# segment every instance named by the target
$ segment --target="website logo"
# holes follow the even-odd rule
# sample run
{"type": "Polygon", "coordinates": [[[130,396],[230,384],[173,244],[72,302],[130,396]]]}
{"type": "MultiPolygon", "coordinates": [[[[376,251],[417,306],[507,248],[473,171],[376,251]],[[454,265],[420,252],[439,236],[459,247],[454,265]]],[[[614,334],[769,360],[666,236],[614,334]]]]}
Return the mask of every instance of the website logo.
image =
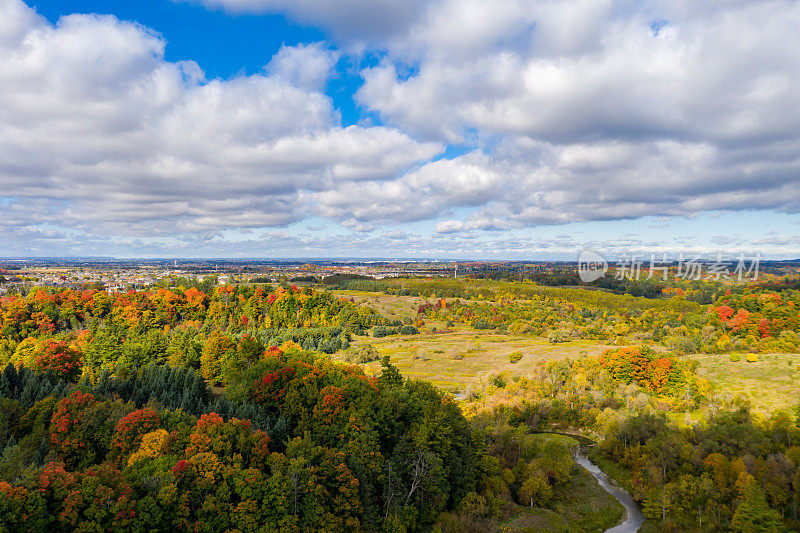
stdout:
{"type": "Polygon", "coordinates": [[[578,271],[580,279],[585,283],[589,283],[603,277],[608,268],[608,263],[602,256],[595,252],[590,250],[585,250],[580,253],[578,264],[578,271]]]}

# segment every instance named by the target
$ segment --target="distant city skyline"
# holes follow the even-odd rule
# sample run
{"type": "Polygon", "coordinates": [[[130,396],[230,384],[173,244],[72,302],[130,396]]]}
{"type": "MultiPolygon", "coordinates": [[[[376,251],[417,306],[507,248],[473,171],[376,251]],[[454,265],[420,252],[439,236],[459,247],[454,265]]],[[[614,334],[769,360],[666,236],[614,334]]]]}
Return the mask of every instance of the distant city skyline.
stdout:
{"type": "Polygon", "coordinates": [[[761,255],[765,260],[800,258],[800,47],[792,46],[800,19],[800,4],[789,1],[730,3],[474,0],[355,0],[345,3],[322,0],[225,0],[112,2],[97,0],[0,0],[0,257],[237,258],[399,258],[473,260],[576,260],[581,250],[596,250],[612,258],[631,253],[761,255]]]}

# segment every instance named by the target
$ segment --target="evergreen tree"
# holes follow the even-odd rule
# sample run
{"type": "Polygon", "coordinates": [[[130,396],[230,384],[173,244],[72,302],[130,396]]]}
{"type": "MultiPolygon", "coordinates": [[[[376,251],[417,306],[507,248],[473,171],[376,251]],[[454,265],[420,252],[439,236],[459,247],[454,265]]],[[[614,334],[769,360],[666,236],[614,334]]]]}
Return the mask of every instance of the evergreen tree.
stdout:
{"type": "Polygon", "coordinates": [[[390,364],[390,360],[388,356],[384,356],[381,362],[382,371],[378,381],[382,387],[393,386],[399,385],[403,383],[403,379],[398,369],[394,366],[390,364]]]}
{"type": "Polygon", "coordinates": [[[9,363],[0,375],[0,396],[8,397],[10,398],[15,397],[18,385],[19,377],[16,369],[13,364],[9,363]]]}
{"type": "Polygon", "coordinates": [[[26,381],[24,388],[19,396],[20,402],[25,408],[30,408],[37,400],[37,395],[40,390],[41,378],[41,374],[35,374],[26,381]]]}
{"type": "Polygon", "coordinates": [[[733,516],[731,523],[731,529],[738,532],[747,533],[762,532],[767,533],[783,531],[783,527],[779,513],[768,506],[764,492],[752,478],[744,486],[742,492],[742,498],[733,516]]]}
{"type": "Polygon", "coordinates": [[[32,463],[38,467],[40,467],[44,465],[47,456],[49,452],[48,440],[47,437],[43,437],[39,446],[32,458],[32,463]]]}

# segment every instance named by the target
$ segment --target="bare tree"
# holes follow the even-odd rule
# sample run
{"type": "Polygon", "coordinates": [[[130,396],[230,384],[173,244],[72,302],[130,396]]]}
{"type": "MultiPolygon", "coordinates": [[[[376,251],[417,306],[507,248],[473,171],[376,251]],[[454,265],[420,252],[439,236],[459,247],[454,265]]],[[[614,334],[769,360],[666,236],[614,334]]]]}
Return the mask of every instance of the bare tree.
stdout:
{"type": "Polygon", "coordinates": [[[430,470],[431,464],[431,453],[421,448],[417,448],[416,453],[412,461],[411,466],[412,481],[410,489],[405,499],[406,505],[426,478],[430,470]]]}

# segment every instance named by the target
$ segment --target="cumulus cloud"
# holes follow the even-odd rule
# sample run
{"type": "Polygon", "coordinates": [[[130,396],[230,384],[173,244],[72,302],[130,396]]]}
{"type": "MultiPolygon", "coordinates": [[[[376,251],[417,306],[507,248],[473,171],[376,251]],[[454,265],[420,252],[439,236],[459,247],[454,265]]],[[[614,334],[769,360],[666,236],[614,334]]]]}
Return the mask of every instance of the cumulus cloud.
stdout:
{"type": "Polygon", "coordinates": [[[334,71],[336,61],[341,53],[327,48],[321,43],[312,43],[312,44],[287,47],[283,46],[267,65],[266,69],[269,74],[290,82],[295,86],[315,91],[322,91],[327,81],[334,71]]]}
{"type": "Polygon", "coordinates": [[[646,215],[686,215],[703,210],[755,208],[797,212],[800,205],[800,148],[796,140],[800,131],[800,96],[794,88],[800,83],[800,49],[788,46],[800,21],[800,4],[788,1],[709,3],[664,2],[544,1],[503,0],[490,5],[472,0],[444,0],[431,5],[427,17],[411,28],[405,38],[387,40],[384,60],[363,72],[365,81],[356,98],[387,121],[424,138],[453,143],[474,143],[485,155],[479,164],[484,175],[502,176],[502,185],[485,195],[485,207],[459,228],[451,221],[440,224],[443,231],[460,230],[490,217],[523,224],[543,224],[639,217],[646,215]],[[403,74],[409,64],[414,66],[412,75],[403,74]]]}
{"type": "Polygon", "coordinates": [[[783,1],[700,4],[677,2],[614,3],[602,0],[526,2],[505,0],[488,5],[474,0],[451,0],[438,5],[433,16],[413,29],[406,40],[390,42],[388,59],[365,73],[366,83],[360,94],[361,101],[404,126],[453,141],[464,128],[478,128],[492,134],[523,134],[557,142],[613,137],[672,136],[683,138],[701,136],[724,142],[758,138],[780,131],[784,138],[797,132],[799,111],[790,108],[797,97],[792,88],[800,74],[797,48],[784,46],[800,21],[800,8],[795,2],[783,1]],[[412,77],[397,76],[397,66],[405,62],[418,63],[417,73],[412,77]],[[652,25],[662,20],[659,31],[652,25]]]}
{"type": "Polygon", "coordinates": [[[500,231],[520,227],[520,225],[503,219],[495,219],[478,216],[467,221],[453,220],[445,220],[440,222],[435,225],[435,231],[440,234],[450,234],[476,230],[483,231],[500,231]]]}
{"type": "MultiPolygon", "coordinates": [[[[44,220],[89,232],[148,235],[217,230],[222,227],[258,227],[284,224],[307,216],[313,207],[304,202],[302,195],[351,180],[385,180],[435,155],[442,147],[436,143],[420,143],[395,128],[384,127],[340,126],[338,113],[321,90],[337,55],[320,44],[282,48],[260,75],[206,81],[200,68],[193,62],[172,63],[164,59],[165,40],[144,27],[108,16],[69,15],[53,26],[20,1],[10,0],[0,6],[0,192],[28,213],[29,224],[44,220]]],[[[7,222],[18,214],[6,209],[0,216],[7,222]]]]}
{"type": "MultiPolygon", "coordinates": [[[[501,233],[541,225],[660,216],[688,217],[703,211],[749,209],[800,212],[800,48],[791,46],[800,20],[800,4],[789,0],[719,2],[568,0],[369,0],[194,0],[204,6],[233,13],[276,13],[327,30],[333,42],[283,47],[257,75],[209,81],[195,62],[166,62],[164,38],[137,24],[95,15],[71,15],[52,26],[19,0],[0,2],[0,188],[10,207],[0,212],[0,226],[46,238],[48,222],[94,235],[174,237],[184,243],[227,227],[250,228],[285,225],[314,215],[332,220],[382,250],[405,237],[409,252],[436,245],[442,252],[477,249],[491,242],[511,250],[540,245],[501,233]],[[361,72],[364,82],[354,102],[384,124],[341,127],[339,113],[325,90],[339,60],[364,46],[381,59],[361,72]],[[432,238],[415,237],[405,224],[428,220],[432,238]],[[457,156],[441,157],[446,144],[458,145],[457,156]]],[[[74,240],[74,233],[62,230],[54,239],[74,240]]]]}
{"type": "Polygon", "coordinates": [[[383,182],[372,180],[361,182],[347,182],[315,195],[315,200],[322,215],[337,218],[349,215],[361,222],[370,221],[384,223],[395,221],[407,222],[435,218],[453,207],[473,207],[483,205],[493,197],[502,194],[502,176],[490,169],[486,158],[477,153],[450,160],[444,159],[429,163],[394,180],[383,182]]]}

